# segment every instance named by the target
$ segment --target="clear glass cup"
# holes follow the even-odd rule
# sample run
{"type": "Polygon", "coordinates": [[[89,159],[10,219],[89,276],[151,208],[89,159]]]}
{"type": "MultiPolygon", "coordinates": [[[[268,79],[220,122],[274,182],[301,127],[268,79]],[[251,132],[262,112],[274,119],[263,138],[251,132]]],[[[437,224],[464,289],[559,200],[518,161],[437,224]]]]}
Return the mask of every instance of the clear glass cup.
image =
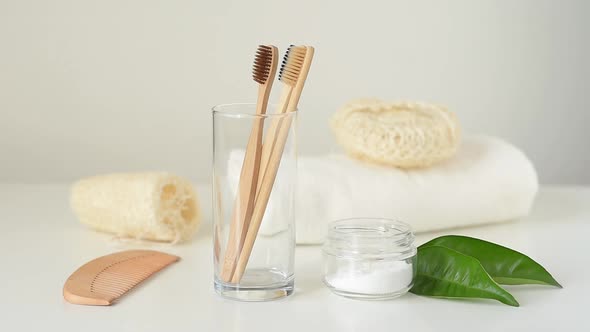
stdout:
{"type": "MultiPolygon", "coordinates": [[[[214,232],[214,286],[217,293],[226,298],[248,301],[262,301],[285,297],[293,293],[294,283],[295,220],[294,213],[297,156],[296,151],[296,112],[274,114],[274,105],[269,105],[267,115],[256,115],[256,104],[226,104],[213,107],[213,210],[214,232]],[[244,167],[246,150],[252,137],[261,137],[262,146],[258,167],[244,167]],[[261,136],[253,135],[255,125],[263,128],[261,136]],[[258,172],[248,171],[257,168],[258,172]],[[274,151],[267,155],[266,151],[274,151]]],[[[256,153],[249,153],[248,161],[256,160],[256,153]]]]}
{"type": "Polygon", "coordinates": [[[414,236],[409,225],[398,221],[378,218],[352,218],[332,222],[329,226],[328,234],[323,246],[324,268],[323,282],[335,293],[346,297],[362,299],[388,299],[400,296],[412,289],[416,266],[415,266],[417,250],[414,244],[414,236]]]}

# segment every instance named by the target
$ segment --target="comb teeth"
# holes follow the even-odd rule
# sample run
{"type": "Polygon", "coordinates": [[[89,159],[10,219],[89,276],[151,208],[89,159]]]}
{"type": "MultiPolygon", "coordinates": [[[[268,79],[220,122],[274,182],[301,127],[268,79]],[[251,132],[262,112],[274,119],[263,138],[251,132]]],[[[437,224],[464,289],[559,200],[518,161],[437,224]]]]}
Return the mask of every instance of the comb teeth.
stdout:
{"type": "Polygon", "coordinates": [[[71,275],[64,286],[64,296],[70,303],[90,305],[109,305],[115,300],[122,296],[134,287],[158,271],[179,259],[178,257],[155,251],[147,250],[131,250],[100,257],[90,262],[81,267],[71,275]]]}
{"type": "Polygon", "coordinates": [[[154,254],[150,254],[143,256],[138,256],[112,265],[106,268],[95,277],[91,283],[90,290],[93,293],[110,297],[115,299],[121,296],[151,275],[153,270],[159,270],[167,265],[163,261],[157,260],[152,266],[146,259],[154,254]]]}
{"type": "Polygon", "coordinates": [[[280,70],[279,75],[279,80],[289,85],[294,86],[297,82],[306,54],[307,49],[303,46],[298,46],[290,45],[290,46],[284,56],[280,70]]]}
{"type": "Polygon", "coordinates": [[[265,84],[269,77],[270,71],[272,65],[273,57],[273,52],[272,47],[264,45],[260,45],[257,49],[253,66],[253,77],[254,81],[260,84],[265,84]]]}

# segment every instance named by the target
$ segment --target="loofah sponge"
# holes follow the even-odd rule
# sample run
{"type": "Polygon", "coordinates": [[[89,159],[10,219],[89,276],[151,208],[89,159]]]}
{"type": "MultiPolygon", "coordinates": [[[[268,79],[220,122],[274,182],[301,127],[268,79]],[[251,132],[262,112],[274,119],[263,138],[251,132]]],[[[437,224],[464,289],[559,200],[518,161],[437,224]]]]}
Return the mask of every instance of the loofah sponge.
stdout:
{"type": "Polygon", "coordinates": [[[346,151],[350,155],[355,158],[381,164],[403,168],[415,168],[426,167],[447,159],[454,155],[457,150],[460,139],[460,131],[459,124],[455,115],[442,107],[424,103],[388,103],[375,99],[362,99],[348,103],[334,114],[331,121],[331,126],[338,142],[346,151]]]}
{"type": "Polygon", "coordinates": [[[161,241],[175,242],[189,239],[199,227],[200,217],[196,194],[190,182],[179,177],[166,173],[154,173],[147,173],[111,174],[92,177],[80,180],[74,184],[71,190],[71,205],[80,222],[100,231],[109,232],[121,236],[161,241]]]}

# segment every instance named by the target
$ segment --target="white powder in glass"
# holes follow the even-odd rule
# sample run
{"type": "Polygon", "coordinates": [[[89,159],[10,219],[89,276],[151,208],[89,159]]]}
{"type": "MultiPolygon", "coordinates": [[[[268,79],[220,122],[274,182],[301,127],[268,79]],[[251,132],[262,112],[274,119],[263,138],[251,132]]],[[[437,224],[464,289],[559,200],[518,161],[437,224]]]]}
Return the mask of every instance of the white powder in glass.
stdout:
{"type": "Polygon", "coordinates": [[[413,276],[413,266],[404,261],[380,261],[378,262],[360,262],[346,269],[340,268],[332,274],[326,275],[326,282],[336,289],[352,293],[367,294],[384,294],[395,293],[407,287],[411,284],[413,276]]]}

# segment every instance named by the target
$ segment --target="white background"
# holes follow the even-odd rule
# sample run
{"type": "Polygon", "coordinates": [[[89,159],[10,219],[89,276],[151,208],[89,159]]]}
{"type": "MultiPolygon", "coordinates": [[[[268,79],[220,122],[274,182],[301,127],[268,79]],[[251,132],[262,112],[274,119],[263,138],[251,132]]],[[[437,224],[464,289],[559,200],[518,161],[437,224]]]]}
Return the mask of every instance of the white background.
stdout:
{"type": "Polygon", "coordinates": [[[420,100],[444,104],[457,113],[466,132],[488,133],[505,138],[523,149],[535,163],[543,183],[589,184],[590,108],[590,1],[489,0],[433,1],[162,1],[0,0],[0,182],[37,182],[70,181],[82,176],[113,171],[166,170],[197,180],[207,180],[210,172],[211,128],[210,108],[213,104],[255,100],[256,86],[249,77],[253,53],[258,43],[274,43],[283,50],[291,43],[304,43],[316,46],[316,57],[301,104],[300,139],[302,153],[322,153],[336,149],[327,125],[328,117],[341,105],[352,98],[374,96],[389,100],[420,100]]]}

